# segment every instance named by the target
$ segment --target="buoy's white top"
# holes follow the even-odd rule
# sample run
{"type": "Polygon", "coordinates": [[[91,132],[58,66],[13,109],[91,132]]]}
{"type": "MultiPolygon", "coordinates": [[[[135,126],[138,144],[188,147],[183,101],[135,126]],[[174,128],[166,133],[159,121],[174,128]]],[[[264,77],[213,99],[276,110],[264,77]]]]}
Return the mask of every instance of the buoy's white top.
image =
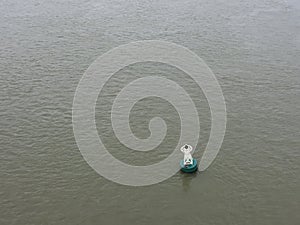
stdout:
{"type": "Polygon", "coordinates": [[[193,165],[193,159],[191,153],[193,149],[192,146],[191,146],[187,144],[184,144],[186,145],[182,146],[180,150],[184,153],[184,165],[193,165]]]}

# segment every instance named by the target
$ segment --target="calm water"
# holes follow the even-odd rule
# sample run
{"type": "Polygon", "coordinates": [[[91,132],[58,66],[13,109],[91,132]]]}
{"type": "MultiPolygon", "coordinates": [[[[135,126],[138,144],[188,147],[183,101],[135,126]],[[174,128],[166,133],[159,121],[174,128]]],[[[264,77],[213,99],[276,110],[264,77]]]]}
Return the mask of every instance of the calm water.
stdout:
{"type": "MultiPolygon", "coordinates": [[[[32,1],[13,0],[0,2],[0,116],[0,161],[0,224],[158,224],[263,224],[298,224],[300,220],[299,212],[300,204],[299,158],[300,138],[300,3],[295,0],[238,0],[228,1],[222,0],[140,1],[112,0],[98,1],[94,0],[32,1]],[[204,59],[218,78],[226,100],[228,119],[226,135],[218,157],[207,171],[190,176],[179,173],[162,183],[145,187],[132,187],[119,185],[102,178],[84,161],[76,144],[72,128],[72,103],[75,90],[82,75],[89,65],[101,54],[121,44],[144,39],[156,39],[169,41],[186,46],[204,59]]],[[[203,150],[208,138],[210,125],[209,110],[204,97],[185,74],[165,65],[144,63],[125,68],[117,73],[115,79],[104,91],[103,98],[99,98],[96,110],[96,120],[101,138],[111,149],[114,156],[125,162],[139,165],[150,164],[167,156],[178,136],[178,116],[167,103],[159,99],[146,99],[136,106],[132,113],[136,118],[131,128],[137,136],[144,137],[148,135],[144,115],[148,117],[162,114],[169,126],[167,139],[157,151],[149,152],[147,156],[133,153],[119,143],[105,123],[113,97],[118,89],[137,77],[154,74],[167,77],[172,75],[193,97],[200,110],[201,136],[198,148],[203,150]]],[[[201,157],[201,151],[197,151],[194,156],[201,157]]]]}

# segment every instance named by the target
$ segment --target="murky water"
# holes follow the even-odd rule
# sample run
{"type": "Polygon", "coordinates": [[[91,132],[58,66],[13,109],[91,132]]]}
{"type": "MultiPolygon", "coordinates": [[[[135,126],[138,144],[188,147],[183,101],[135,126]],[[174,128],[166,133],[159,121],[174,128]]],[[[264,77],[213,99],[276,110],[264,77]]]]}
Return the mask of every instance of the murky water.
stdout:
{"type": "MultiPolygon", "coordinates": [[[[300,3],[295,0],[267,0],[227,1],[223,0],[151,1],[104,1],[88,0],[22,1],[13,0],[0,2],[0,95],[1,157],[0,224],[179,224],[298,224],[300,220],[299,213],[299,183],[300,71],[300,3]],[[193,175],[177,174],[164,182],[147,187],[133,187],[116,184],[98,175],[83,159],[75,142],[72,127],[72,103],[75,90],[83,73],[98,56],[118,45],[145,39],[156,39],[170,41],[187,47],[202,57],[214,72],[222,88],[226,101],[228,117],[226,135],[218,157],[207,171],[193,175]]],[[[119,71],[98,100],[96,111],[96,120],[101,137],[115,157],[125,162],[137,165],[151,164],[165,158],[176,144],[179,133],[179,117],[169,104],[160,99],[146,99],[135,106],[131,116],[135,118],[132,127],[133,133],[142,138],[148,135],[147,122],[150,118],[161,114],[168,126],[166,141],[153,152],[136,154],[122,146],[112,134],[106,123],[112,99],[119,89],[135,78],[154,74],[166,77],[172,77],[190,93],[199,109],[201,126],[200,142],[195,156],[200,158],[209,136],[210,122],[208,106],[203,95],[186,74],[169,66],[153,63],[132,65],[119,71]]]]}

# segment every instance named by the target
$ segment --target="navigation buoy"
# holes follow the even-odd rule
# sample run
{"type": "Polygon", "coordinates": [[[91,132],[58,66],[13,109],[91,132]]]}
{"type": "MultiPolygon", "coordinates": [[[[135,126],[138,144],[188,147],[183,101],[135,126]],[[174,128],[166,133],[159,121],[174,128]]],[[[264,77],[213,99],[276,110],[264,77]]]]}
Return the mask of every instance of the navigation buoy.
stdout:
{"type": "Polygon", "coordinates": [[[191,153],[193,149],[192,146],[185,144],[186,145],[182,146],[180,150],[184,153],[184,159],[180,161],[181,172],[182,171],[187,173],[191,173],[196,171],[198,167],[197,162],[197,160],[192,157],[191,153]]]}

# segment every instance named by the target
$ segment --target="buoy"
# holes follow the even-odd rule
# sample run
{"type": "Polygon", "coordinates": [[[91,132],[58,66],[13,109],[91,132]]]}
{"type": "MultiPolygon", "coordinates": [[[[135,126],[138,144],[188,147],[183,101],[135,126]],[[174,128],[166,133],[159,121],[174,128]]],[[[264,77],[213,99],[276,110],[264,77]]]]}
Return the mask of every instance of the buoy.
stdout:
{"type": "Polygon", "coordinates": [[[185,144],[186,145],[182,146],[180,150],[184,153],[184,159],[180,161],[181,172],[182,171],[187,173],[191,173],[196,171],[198,167],[197,162],[197,160],[192,157],[191,153],[193,149],[192,146],[185,144]]]}

